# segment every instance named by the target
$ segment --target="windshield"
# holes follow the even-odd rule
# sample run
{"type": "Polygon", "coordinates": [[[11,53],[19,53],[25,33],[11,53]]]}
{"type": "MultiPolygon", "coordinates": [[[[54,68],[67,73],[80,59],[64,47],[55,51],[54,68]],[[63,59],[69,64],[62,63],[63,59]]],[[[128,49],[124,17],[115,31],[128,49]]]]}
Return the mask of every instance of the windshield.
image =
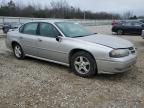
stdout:
{"type": "Polygon", "coordinates": [[[95,34],[91,32],[86,29],[86,28],[79,24],[70,22],[58,22],[56,23],[55,23],[58,27],[64,34],[65,35],[68,37],[76,38],[77,37],[81,37],[88,36],[93,34],[95,34]]]}

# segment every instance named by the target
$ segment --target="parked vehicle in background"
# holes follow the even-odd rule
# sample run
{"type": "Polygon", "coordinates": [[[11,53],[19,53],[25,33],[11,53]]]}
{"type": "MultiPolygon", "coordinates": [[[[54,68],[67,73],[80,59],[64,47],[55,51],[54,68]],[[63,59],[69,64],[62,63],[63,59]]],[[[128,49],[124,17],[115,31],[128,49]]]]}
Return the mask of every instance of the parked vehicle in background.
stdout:
{"type": "Polygon", "coordinates": [[[118,21],[114,20],[112,20],[112,26],[116,25],[117,23],[118,25],[118,21]]]}
{"type": "Polygon", "coordinates": [[[18,29],[16,28],[20,27],[21,23],[13,22],[9,23],[4,23],[4,25],[2,27],[3,33],[7,33],[10,29],[18,29]]]}
{"type": "Polygon", "coordinates": [[[144,30],[142,30],[141,36],[144,40],[144,30]]]}
{"type": "Polygon", "coordinates": [[[48,20],[44,20],[42,21],[36,21],[27,23],[23,25],[18,29],[7,33],[6,44],[8,48],[14,51],[14,53],[15,57],[19,59],[24,59],[26,55],[27,56],[48,61],[61,64],[63,65],[70,66],[74,73],[82,77],[89,77],[93,76],[97,73],[102,73],[113,74],[118,73],[125,72],[132,69],[133,66],[136,62],[136,55],[137,57],[136,51],[134,45],[130,42],[126,40],[116,37],[93,33],[89,31],[84,27],[81,25],[77,23],[58,21],[53,20],[47,21],[48,20]]]}
{"type": "Polygon", "coordinates": [[[139,21],[143,23],[144,23],[144,19],[140,19],[139,21]]]}
{"type": "Polygon", "coordinates": [[[113,26],[112,28],[112,32],[114,32],[118,34],[118,35],[127,34],[137,34],[141,35],[141,33],[144,28],[144,23],[143,23],[139,21],[124,21],[120,23],[118,23],[118,24],[113,26]]]}
{"type": "Polygon", "coordinates": [[[123,23],[127,21],[124,20],[113,20],[112,22],[112,26],[115,26],[123,23]]]}

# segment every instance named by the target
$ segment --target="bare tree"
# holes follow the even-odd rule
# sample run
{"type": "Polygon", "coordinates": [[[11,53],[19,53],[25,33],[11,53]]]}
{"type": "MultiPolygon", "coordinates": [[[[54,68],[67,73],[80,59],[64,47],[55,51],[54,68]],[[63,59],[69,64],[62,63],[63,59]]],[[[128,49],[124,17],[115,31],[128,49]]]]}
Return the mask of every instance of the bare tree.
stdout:
{"type": "MultiPolygon", "coordinates": [[[[96,13],[89,11],[84,11],[82,10],[78,7],[74,7],[70,5],[69,4],[66,0],[64,0],[54,1],[54,0],[50,2],[50,6],[46,5],[45,4],[45,8],[43,7],[39,4],[34,3],[31,1],[29,1],[28,5],[23,3],[22,0],[19,0],[19,2],[14,2],[14,0],[9,0],[8,4],[5,0],[2,0],[3,3],[1,4],[2,6],[0,8],[0,16],[7,16],[24,17],[31,17],[48,18],[57,18],[74,19],[83,19],[86,14],[86,19],[111,19],[113,15],[113,18],[118,19],[119,17],[119,15],[117,14],[102,12],[96,13]]],[[[132,15],[130,14],[129,14],[124,15],[129,17],[132,15]]]]}
{"type": "Polygon", "coordinates": [[[6,1],[4,0],[0,0],[0,4],[1,6],[5,6],[6,5],[6,1]]]}
{"type": "Polygon", "coordinates": [[[128,11],[123,14],[123,19],[129,19],[134,16],[132,11],[128,11]]]}
{"type": "Polygon", "coordinates": [[[65,15],[70,8],[72,6],[69,6],[68,2],[66,0],[63,0],[59,1],[52,1],[50,2],[51,6],[54,11],[54,16],[56,17],[57,16],[58,17],[63,16],[64,19],[65,17],[65,15]]]}

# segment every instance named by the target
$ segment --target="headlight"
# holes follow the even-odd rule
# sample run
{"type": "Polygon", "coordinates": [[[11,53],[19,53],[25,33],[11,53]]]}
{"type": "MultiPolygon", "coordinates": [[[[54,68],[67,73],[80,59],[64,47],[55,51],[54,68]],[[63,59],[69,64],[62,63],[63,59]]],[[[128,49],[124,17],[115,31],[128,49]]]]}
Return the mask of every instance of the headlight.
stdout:
{"type": "Polygon", "coordinates": [[[118,58],[128,56],[129,54],[129,50],[127,49],[117,49],[110,52],[110,57],[118,58]]]}

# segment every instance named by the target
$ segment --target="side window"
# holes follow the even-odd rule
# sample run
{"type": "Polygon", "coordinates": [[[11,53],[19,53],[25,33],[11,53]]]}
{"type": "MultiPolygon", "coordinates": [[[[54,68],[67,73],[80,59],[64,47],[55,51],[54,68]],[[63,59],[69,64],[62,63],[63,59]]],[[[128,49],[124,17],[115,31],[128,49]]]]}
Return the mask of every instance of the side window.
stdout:
{"type": "Polygon", "coordinates": [[[26,34],[35,35],[37,34],[37,31],[38,23],[27,23],[29,24],[25,24],[23,29],[22,33],[26,34]]]}
{"type": "Polygon", "coordinates": [[[56,28],[51,24],[47,23],[41,23],[40,26],[40,31],[39,32],[41,36],[50,37],[56,38],[54,37],[59,36],[60,36],[60,34],[56,28]]]}
{"type": "Polygon", "coordinates": [[[124,26],[132,26],[134,25],[130,22],[128,22],[124,24],[126,25],[124,26]]]}
{"type": "Polygon", "coordinates": [[[141,27],[141,24],[139,23],[134,23],[134,26],[139,27],[141,27]]]}

